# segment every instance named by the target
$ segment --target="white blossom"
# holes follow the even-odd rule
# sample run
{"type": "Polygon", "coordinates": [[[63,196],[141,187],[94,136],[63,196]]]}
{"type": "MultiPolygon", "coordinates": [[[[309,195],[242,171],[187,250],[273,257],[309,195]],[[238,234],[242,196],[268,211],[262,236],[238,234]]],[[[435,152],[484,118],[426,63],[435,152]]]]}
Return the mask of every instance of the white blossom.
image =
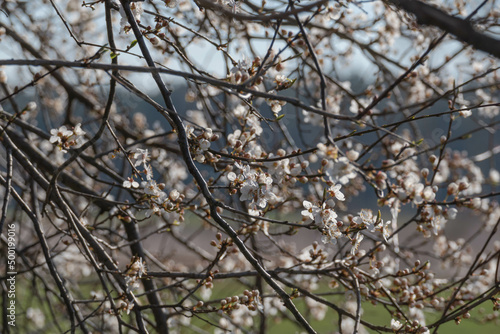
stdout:
{"type": "Polygon", "coordinates": [[[391,319],[391,327],[394,331],[398,331],[403,326],[399,320],[391,319]]]}

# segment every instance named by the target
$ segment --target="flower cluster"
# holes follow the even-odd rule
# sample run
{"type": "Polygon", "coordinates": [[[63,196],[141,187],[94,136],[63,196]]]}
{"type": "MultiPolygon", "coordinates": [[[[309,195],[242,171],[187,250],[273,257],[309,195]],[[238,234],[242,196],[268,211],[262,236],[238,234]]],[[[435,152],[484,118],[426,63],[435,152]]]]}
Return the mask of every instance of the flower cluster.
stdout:
{"type": "Polygon", "coordinates": [[[253,318],[258,315],[258,312],[263,312],[264,310],[262,299],[258,290],[245,290],[242,296],[233,296],[224,298],[220,302],[220,308],[218,309],[218,313],[227,315],[227,317],[220,317],[219,324],[220,328],[226,330],[226,331],[237,332],[237,328],[242,327],[251,327],[254,322],[253,318]]]}
{"type": "Polygon", "coordinates": [[[391,225],[391,221],[387,221],[384,223],[383,219],[382,221],[380,210],[377,215],[378,216],[374,216],[372,211],[367,209],[362,209],[358,216],[356,216],[349,220],[351,221],[348,230],[357,231],[366,229],[371,232],[379,232],[383,238],[387,243],[387,239],[390,234],[389,226],[391,225]]]}
{"type": "Polygon", "coordinates": [[[163,183],[158,184],[154,179],[152,166],[148,163],[150,159],[149,151],[145,149],[136,148],[129,154],[129,158],[133,160],[133,165],[136,170],[142,166],[144,170],[140,171],[145,174],[145,180],[141,181],[140,187],[133,175],[125,180],[122,185],[126,188],[141,188],[144,193],[144,199],[149,203],[149,208],[145,213],[146,217],[149,217],[154,214],[159,215],[163,212],[169,212],[178,211],[180,203],[184,197],[179,191],[175,189],[171,190],[168,194],[164,191],[165,187],[163,183]]]}
{"type": "Polygon", "coordinates": [[[64,153],[66,153],[68,149],[79,148],[84,142],[84,136],[86,132],[82,130],[80,122],[74,128],[70,128],[63,126],[57,129],[52,129],[50,132],[51,136],[49,140],[52,144],[56,146],[64,153]]]}
{"type": "Polygon", "coordinates": [[[238,175],[234,172],[230,172],[227,174],[227,178],[230,182],[230,187],[234,189],[240,189],[240,201],[250,201],[249,207],[250,209],[257,210],[265,208],[268,203],[274,205],[280,201],[280,197],[275,194],[273,190],[273,180],[270,174],[251,169],[249,165],[244,165],[237,163],[235,165],[238,169],[238,175]]]}
{"type": "Polygon", "coordinates": [[[260,310],[261,312],[263,308],[260,295],[258,290],[254,290],[250,291],[249,290],[245,290],[242,297],[236,296],[229,297],[222,299],[220,303],[221,305],[220,310],[221,310],[229,314],[235,310],[239,309],[243,304],[251,311],[260,310]]]}
{"type": "MultiPolygon", "coordinates": [[[[314,222],[321,230],[323,235],[321,240],[325,243],[330,243],[335,244],[339,238],[343,235],[340,229],[342,227],[343,223],[337,220],[338,216],[334,209],[335,203],[333,199],[330,199],[318,205],[316,205],[306,200],[303,201],[303,207],[306,209],[301,212],[304,222],[314,222]]],[[[340,192],[340,185],[334,185],[329,188],[328,193],[334,198],[341,201],[345,200],[344,194],[340,192]]]]}
{"type": "MultiPolygon", "coordinates": [[[[128,21],[126,14],[122,6],[120,4],[120,8],[119,11],[121,16],[120,25],[120,33],[123,32],[126,34],[128,34],[131,28],[128,21]]],[[[143,11],[142,3],[138,2],[132,2],[130,6],[131,9],[133,14],[136,21],[140,22],[143,11]]]]}
{"type": "Polygon", "coordinates": [[[127,265],[127,270],[125,271],[125,275],[124,279],[127,286],[127,292],[136,291],[140,286],[139,282],[143,275],[147,274],[146,264],[142,260],[142,258],[138,257],[134,257],[129,265],[127,265]]]}
{"type": "Polygon", "coordinates": [[[279,183],[283,183],[287,181],[292,177],[296,177],[300,175],[303,170],[307,169],[309,165],[309,161],[304,161],[300,162],[295,158],[285,158],[286,152],[282,149],[278,149],[276,156],[271,152],[268,156],[269,161],[263,162],[263,165],[267,168],[267,172],[273,176],[277,181],[279,183]],[[276,158],[281,158],[277,160],[276,158]]]}
{"type": "Polygon", "coordinates": [[[228,80],[232,83],[236,84],[244,82],[248,80],[249,78],[249,65],[247,60],[245,59],[238,61],[238,62],[230,71],[230,73],[228,77],[228,80]]]}
{"type": "MultiPolygon", "coordinates": [[[[272,111],[276,117],[278,116],[280,111],[281,111],[283,106],[286,105],[286,101],[281,100],[277,99],[270,98],[266,99],[266,103],[270,106],[272,111]]],[[[268,92],[269,94],[276,95],[276,91],[274,90],[272,90],[268,92]]]]}
{"type": "Polygon", "coordinates": [[[191,154],[193,155],[195,160],[203,164],[208,157],[208,161],[214,163],[219,159],[208,151],[210,147],[212,142],[217,140],[218,136],[213,133],[211,128],[207,128],[203,130],[201,134],[197,135],[195,133],[195,129],[188,126],[187,130],[188,138],[189,136],[191,154]]]}
{"type": "Polygon", "coordinates": [[[318,158],[322,158],[320,172],[325,174],[329,182],[338,183],[346,185],[352,181],[357,176],[355,167],[352,162],[356,159],[359,154],[357,151],[353,150],[346,152],[346,156],[339,156],[339,152],[337,148],[333,148],[321,143],[317,145],[318,150],[317,155],[318,158]]]}
{"type": "Polygon", "coordinates": [[[427,205],[423,206],[419,216],[419,226],[417,230],[421,231],[425,237],[430,237],[431,233],[437,236],[439,232],[443,229],[448,220],[452,220],[455,219],[458,211],[456,208],[444,208],[439,205],[427,205]]]}

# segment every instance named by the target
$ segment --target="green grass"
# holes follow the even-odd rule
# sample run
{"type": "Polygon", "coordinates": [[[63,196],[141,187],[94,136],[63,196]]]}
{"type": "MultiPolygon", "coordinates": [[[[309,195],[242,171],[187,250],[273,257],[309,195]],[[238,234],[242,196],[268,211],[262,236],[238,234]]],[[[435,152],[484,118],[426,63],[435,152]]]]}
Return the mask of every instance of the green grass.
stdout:
{"type": "MultiPolygon", "coordinates": [[[[458,325],[453,321],[446,323],[439,327],[438,334],[461,334],[478,333],[487,334],[500,333],[500,321],[483,323],[481,321],[487,313],[491,313],[492,307],[491,302],[485,302],[482,306],[483,310],[481,313],[480,308],[471,311],[471,319],[464,319],[458,325]]],[[[332,334],[338,332],[338,316],[336,312],[331,309],[328,310],[325,317],[322,321],[317,321],[308,316],[308,311],[302,298],[298,297],[294,302],[301,313],[307,317],[309,322],[318,333],[332,334]]],[[[388,311],[380,305],[373,305],[367,302],[363,302],[363,320],[378,326],[383,326],[390,327],[391,317],[388,311]]],[[[267,320],[266,326],[268,334],[295,333],[300,333],[305,332],[293,321],[283,317],[278,320],[271,318],[267,320]]],[[[240,284],[233,281],[232,283],[227,282],[221,287],[216,285],[212,298],[219,298],[241,294],[243,288],[240,284]]],[[[213,332],[213,328],[209,325],[200,320],[192,319],[192,324],[198,326],[209,333],[213,332]]],[[[341,307],[344,300],[344,295],[339,295],[325,298],[341,307]]],[[[427,324],[431,324],[441,316],[441,313],[426,313],[427,324]]],[[[202,317],[211,318],[212,323],[218,323],[219,315],[211,314],[213,315],[202,315],[202,317]]],[[[195,333],[197,332],[186,328],[181,333],[195,333]]],[[[365,327],[368,333],[378,333],[377,331],[371,330],[365,327]]],[[[258,317],[254,317],[254,322],[259,322],[258,317]]],[[[287,311],[287,315],[291,320],[291,315],[287,311]]],[[[220,306],[216,304],[213,306],[220,306]]]]}
{"type": "MultiPolygon", "coordinates": [[[[472,310],[470,319],[463,319],[459,325],[452,321],[442,325],[439,329],[438,334],[466,334],[473,333],[492,334],[500,332],[500,321],[484,323],[480,321],[492,311],[492,303],[487,301],[480,307],[472,310]]],[[[38,298],[30,293],[31,283],[19,276],[16,300],[19,302],[17,311],[23,313],[27,307],[36,307],[41,309],[46,317],[46,325],[43,330],[56,329],[50,324],[53,320],[45,302],[42,304],[38,298]]],[[[325,317],[322,321],[311,320],[308,316],[308,310],[303,300],[300,296],[294,301],[299,310],[310,320],[311,324],[318,333],[330,334],[338,331],[338,314],[329,308],[325,317]]],[[[382,326],[390,326],[391,317],[387,310],[380,305],[374,305],[364,301],[362,319],[375,325],[382,326]]],[[[237,295],[241,296],[245,287],[242,283],[235,280],[229,281],[216,281],[211,298],[214,299],[237,295]]],[[[284,316],[277,320],[270,317],[266,324],[268,334],[295,333],[300,333],[304,331],[293,322],[284,316]]],[[[195,317],[191,319],[191,324],[199,328],[202,332],[186,327],[182,328],[181,333],[212,333],[215,328],[211,325],[219,323],[220,315],[213,313],[208,314],[199,314],[200,317],[211,322],[211,324],[195,317]]],[[[23,314],[18,314],[17,321],[21,322],[19,327],[28,332],[37,331],[31,322],[26,322],[23,314]]],[[[65,330],[69,324],[63,316],[67,310],[61,308],[53,311],[65,330]]],[[[95,287],[88,282],[81,285],[80,297],[88,298],[88,293],[95,287]]],[[[344,303],[344,294],[335,296],[323,297],[340,306],[344,303]]],[[[440,317],[440,313],[427,313],[427,324],[431,323],[440,317]]],[[[41,286],[38,290],[43,301],[46,292],[41,286]]],[[[49,291],[48,295],[55,301],[55,297],[49,291]]],[[[259,317],[254,317],[254,322],[259,322],[259,317]]],[[[375,331],[366,329],[370,333],[378,333],[375,331]]],[[[219,307],[220,303],[216,303],[212,306],[219,307]]],[[[291,317],[290,313],[286,311],[286,316],[291,317]]],[[[168,299],[163,301],[168,304],[168,299]]],[[[124,315],[125,319],[129,317],[124,315]]]]}

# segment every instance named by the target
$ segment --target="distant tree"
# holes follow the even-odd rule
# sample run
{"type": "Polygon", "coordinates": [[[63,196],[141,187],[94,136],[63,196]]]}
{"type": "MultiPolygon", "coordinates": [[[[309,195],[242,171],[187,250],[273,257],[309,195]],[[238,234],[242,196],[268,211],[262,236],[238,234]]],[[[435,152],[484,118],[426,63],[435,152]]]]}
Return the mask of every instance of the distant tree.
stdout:
{"type": "Polygon", "coordinates": [[[2,333],[288,333],[301,332],[316,333],[436,333],[446,322],[476,321],[497,322],[500,304],[499,175],[499,72],[500,42],[497,38],[500,9],[497,1],[346,1],[168,0],[164,1],[3,1],[0,16],[0,199],[2,303],[2,333]]]}

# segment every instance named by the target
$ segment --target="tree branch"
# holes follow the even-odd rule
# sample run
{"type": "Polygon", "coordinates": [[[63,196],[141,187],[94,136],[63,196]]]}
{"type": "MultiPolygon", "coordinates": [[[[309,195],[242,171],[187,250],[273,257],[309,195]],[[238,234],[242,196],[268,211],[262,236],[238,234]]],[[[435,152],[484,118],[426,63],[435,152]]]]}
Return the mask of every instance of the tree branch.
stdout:
{"type": "Polygon", "coordinates": [[[464,19],[452,16],[437,8],[417,0],[389,0],[389,2],[406,11],[412,14],[416,17],[418,23],[424,25],[430,25],[435,26],[455,36],[461,41],[471,45],[477,49],[488,53],[500,59],[500,40],[491,37],[483,33],[477,32],[472,25],[468,18],[464,19]]]}

